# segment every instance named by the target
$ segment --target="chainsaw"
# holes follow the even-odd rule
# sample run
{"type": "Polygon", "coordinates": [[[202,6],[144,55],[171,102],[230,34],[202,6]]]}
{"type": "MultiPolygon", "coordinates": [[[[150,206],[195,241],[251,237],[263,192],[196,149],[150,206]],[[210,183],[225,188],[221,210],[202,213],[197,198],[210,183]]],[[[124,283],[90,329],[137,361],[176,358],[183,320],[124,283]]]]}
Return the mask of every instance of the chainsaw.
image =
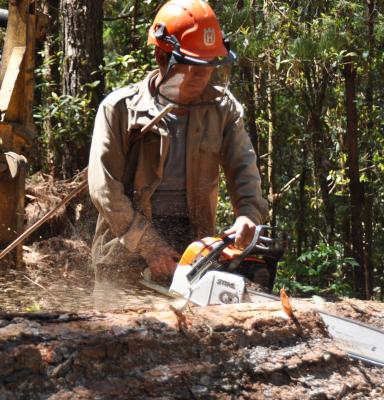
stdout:
{"type": "Polygon", "coordinates": [[[250,301],[248,286],[252,286],[264,292],[271,292],[276,274],[276,266],[285,251],[280,247],[276,246],[278,240],[267,236],[267,232],[272,231],[271,227],[264,225],[258,225],[256,229],[252,240],[246,248],[242,250],[234,246],[235,234],[230,235],[219,238],[206,238],[191,244],[184,253],[175,271],[169,292],[174,295],[180,295],[192,302],[201,306],[219,304],[230,304],[250,301]]]}
{"type": "MultiPolygon", "coordinates": [[[[271,294],[276,274],[276,265],[283,255],[286,242],[285,237],[275,238],[271,237],[272,228],[264,225],[258,225],[251,243],[243,250],[234,246],[235,234],[222,237],[208,237],[191,243],[184,252],[176,268],[170,288],[168,289],[151,281],[148,269],[141,283],[145,286],[167,296],[186,299],[186,303],[191,302],[201,306],[225,304],[269,302],[282,301],[285,310],[282,298],[271,294]]],[[[355,320],[350,319],[328,313],[319,305],[317,309],[329,331],[330,335],[347,353],[352,358],[377,366],[384,367],[384,331],[355,320]]]]}
{"type": "Polygon", "coordinates": [[[185,250],[176,268],[169,291],[145,278],[141,283],[150,288],[167,295],[174,297],[182,297],[200,306],[249,302],[250,287],[261,292],[268,293],[272,290],[275,278],[277,264],[284,252],[281,238],[272,238],[272,233],[275,229],[265,225],[257,225],[252,241],[246,248],[240,249],[234,245],[235,234],[221,237],[207,237],[192,243],[185,250]]]}

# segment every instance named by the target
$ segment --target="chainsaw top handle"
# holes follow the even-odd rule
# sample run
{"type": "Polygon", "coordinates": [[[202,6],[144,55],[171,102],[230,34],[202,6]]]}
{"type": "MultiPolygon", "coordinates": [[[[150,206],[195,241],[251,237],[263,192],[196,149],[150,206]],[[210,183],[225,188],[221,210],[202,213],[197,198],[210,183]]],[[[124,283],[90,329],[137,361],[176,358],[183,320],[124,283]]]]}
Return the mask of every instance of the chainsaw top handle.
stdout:
{"type": "MultiPolygon", "coordinates": [[[[252,239],[248,246],[244,249],[244,251],[229,264],[227,271],[230,272],[234,271],[244,259],[244,258],[248,256],[251,251],[256,247],[260,237],[263,230],[263,229],[267,229],[271,227],[264,225],[257,225],[252,239]]],[[[232,239],[233,238],[231,237],[236,235],[232,234],[228,236],[230,237],[234,242],[234,238],[232,239]]],[[[266,239],[270,238],[264,237],[262,238],[266,239]]]]}

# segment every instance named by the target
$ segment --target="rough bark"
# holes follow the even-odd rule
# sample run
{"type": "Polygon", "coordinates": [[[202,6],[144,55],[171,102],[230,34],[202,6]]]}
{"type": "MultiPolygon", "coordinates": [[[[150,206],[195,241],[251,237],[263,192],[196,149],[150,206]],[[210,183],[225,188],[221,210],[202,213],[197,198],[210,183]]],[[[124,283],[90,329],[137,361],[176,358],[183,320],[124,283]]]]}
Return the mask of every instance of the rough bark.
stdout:
{"type": "MultiPolygon", "coordinates": [[[[84,85],[100,79],[101,81],[101,73],[96,73],[103,62],[102,22],[103,14],[103,0],[61,0],[61,10],[63,21],[64,70],[63,93],[75,96],[81,93],[84,89],[84,85]]],[[[103,94],[103,85],[98,85],[93,92],[93,105],[97,106],[101,99],[103,94]]]]}
{"type": "Polygon", "coordinates": [[[302,331],[281,313],[281,304],[244,305],[197,308],[182,312],[168,306],[151,309],[147,307],[135,308],[118,313],[101,314],[47,313],[0,315],[0,394],[3,398],[100,399],[235,399],[310,399],[343,398],[347,395],[375,399],[384,390],[381,369],[369,368],[348,358],[329,337],[319,316],[307,306],[295,308],[302,331]],[[348,386],[344,380],[348,375],[348,386]]]}
{"type": "MultiPolygon", "coordinates": [[[[59,10],[60,8],[60,0],[50,0],[45,3],[44,10],[45,13],[50,16],[50,22],[47,28],[47,35],[44,47],[44,56],[46,63],[47,72],[46,79],[50,84],[49,91],[57,93],[59,96],[61,93],[61,81],[62,81],[59,70],[60,60],[58,54],[60,50],[59,36],[60,28],[59,10]]],[[[59,151],[54,137],[53,128],[57,122],[54,116],[50,116],[52,117],[46,121],[44,128],[47,139],[47,153],[46,158],[48,166],[49,172],[52,176],[57,176],[56,166],[59,162],[59,151]]]]}
{"type": "MultiPolygon", "coordinates": [[[[102,38],[103,18],[103,0],[61,0],[61,13],[62,17],[64,61],[63,72],[63,95],[78,96],[86,93],[91,97],[90,108],[96,108],[102,98],[104,86],[100,67],[103,62],[103,42],[102,38]],[[84,86],[99,81],[96,87],[84,86]]],[[[67,178],[73,175],[75,171],[84,168],[88,161],[90,133],[89,137],[79,138],[66,141],[63,151],[62,162],[63,176],[67,178]]]]}

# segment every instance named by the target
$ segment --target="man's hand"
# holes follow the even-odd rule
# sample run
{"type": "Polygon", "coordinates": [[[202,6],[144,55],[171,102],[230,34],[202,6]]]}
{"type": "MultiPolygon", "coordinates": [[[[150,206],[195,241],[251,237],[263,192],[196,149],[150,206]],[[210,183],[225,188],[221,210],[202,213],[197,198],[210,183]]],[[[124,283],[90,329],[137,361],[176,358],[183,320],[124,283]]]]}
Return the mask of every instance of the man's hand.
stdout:
{"type": "Polygon", "coordinates": [[[256,224],[246,216],[239,216],[236,220],[233,226],[229,229],[224,232],[228,235],[235,233],[235,245],[241,247],[245,247],[250,244],[253,238],[256,228],[256,224]]]}
{"type": "Polygon", "coordinates": [[[180,257],[180,254],[164,240],[152,226],[149,226],[145,232],[138,246],[137,250],[146,262],[150,270],[152,276],[157,279],[166,279],[173,275],[180,257]]]}
{"type": "Polygon", "coordinates": [[[151,272],[152,276],[156,278],[166,278],[173,275],[180,257],[180,255],[171,247],[163,242],[159,243],[159,246],[152,248],[150,252],[146,252],[143,256],[149,267],[151,272]]]}

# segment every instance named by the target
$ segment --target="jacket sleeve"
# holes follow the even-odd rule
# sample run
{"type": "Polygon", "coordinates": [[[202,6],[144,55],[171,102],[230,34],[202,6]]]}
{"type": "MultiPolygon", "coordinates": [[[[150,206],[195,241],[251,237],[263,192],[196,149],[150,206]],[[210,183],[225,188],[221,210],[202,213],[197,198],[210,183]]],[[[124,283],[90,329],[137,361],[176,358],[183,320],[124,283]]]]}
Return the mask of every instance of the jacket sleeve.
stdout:
{"type": "Polygon", "coordinates": [[[248,216],[254,223],[259,224],[264,223],[268,215],[268,202],[262,197],[261,180],[256,161],[256,155],[248,134],[245,130],[243,119],[243,107],[232,97],[232,103],[224,129],[223,140],[221,148],[221,163],[226,177],[227,187],[235,213],[236,217],[243,216],[248,216]]]}
{"type": "Polygon", "coordinates": [[[129,251],[134,252],[141,238],[150,224],[143,215],[134,209],[131,201],[124,193],[124,178],[127,147],[126,126],[123,126],[121,115],[124,111],[122,102],[115,104],[109,104],[106,98],[101,104],[96,116],[91,148],[88,172],[89,190],[92,201],[100,213],[108,223],[112,232],[129,251]]]}

